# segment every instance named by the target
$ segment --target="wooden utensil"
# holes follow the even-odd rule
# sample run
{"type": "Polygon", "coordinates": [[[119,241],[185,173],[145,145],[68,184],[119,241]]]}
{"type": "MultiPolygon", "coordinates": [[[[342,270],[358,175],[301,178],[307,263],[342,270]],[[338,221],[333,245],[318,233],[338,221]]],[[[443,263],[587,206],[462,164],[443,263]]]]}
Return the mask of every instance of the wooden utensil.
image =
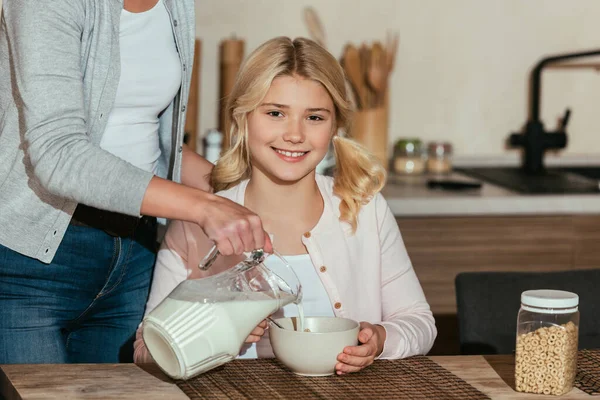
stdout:
{"type": "Polygon", "coordinates": [[[367,75],[370,63],[371,53],[371,49],[366,43],[362,43],[359,51],[361,63],[362,80],[364,89],[365,97],[364,108],[368,108],[372,107],[373,94],[370,87],[367,83],[367,75]]]}
{"type": "Polygon", "coordinates": [[[320,45],[326,49],[326,38],[325,31],[322,24],[320,19],[316,11],[311,7],[305,7],[304,12],[304,16],[311,38],[320,45]]]}
{"type": "Polygon", "coordinates": [[[385,51],[380,42],[376,41],[372,46],[367,73],[367,83],[373,90],[374,94],[372,102],[375,107],[378,107],[382,105],[385,94],[387,88],[388,74],[387,60],[385,51]]]}
{"type": "Polygon", "coordinates": [[[343,55],[343,60],[342,62],[347,76],[355,91],[358,98],[358,108],[367,108],[366,88],[364,78],[364,73],[362,67],[361,56],[358,49],[351,44],[348,44],[345,49],[343,55]]]}
{"type": "Polygon", "coordinates": [[[386,62],[387,66],[388,74],[393,70],[399,44],[399,33],[393,33],[388,31],[386,38],[386,57],[387,61],[386,62]]]}

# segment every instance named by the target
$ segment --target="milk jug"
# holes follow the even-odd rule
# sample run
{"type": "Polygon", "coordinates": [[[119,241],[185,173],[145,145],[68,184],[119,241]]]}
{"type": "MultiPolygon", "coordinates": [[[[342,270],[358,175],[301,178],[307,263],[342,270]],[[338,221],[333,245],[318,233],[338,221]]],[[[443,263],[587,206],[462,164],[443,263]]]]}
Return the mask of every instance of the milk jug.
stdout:
{"type": "Polygon", "coordinates": [[[301,289],[299,281],[292,269],[274,272],[262,263],[269,255],[260,250],[256,250],[245,260],[225,271],[210,277],[199,279],[189,279],[181,283],[170,293],[168,297],[144,318],[142,334],[148,350],[160,368],[169,376],[176,379],[187,379],[221,365],[236,358],[246,338],[261,321],[285,305],[300,301],[301,289]]]}

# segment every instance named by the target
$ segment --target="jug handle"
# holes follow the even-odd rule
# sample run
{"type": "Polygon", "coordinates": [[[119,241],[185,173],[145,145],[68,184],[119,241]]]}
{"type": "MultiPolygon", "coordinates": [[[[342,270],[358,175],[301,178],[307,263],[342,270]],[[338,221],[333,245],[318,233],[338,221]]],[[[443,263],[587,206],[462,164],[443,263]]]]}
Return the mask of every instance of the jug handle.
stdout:
{"type": "Polygon", "coordinates": [[[220,253],[216,245],[213,245],[213,246],[209,252],[200,262],[198,266],[200,270],[208,270],[220,254],[220,253]]]}
{"type": "MultiPolygon", "coordinates": [[[[207,255],[199,262],[198,268],[205,271],[209,269],[215,261],[220,254],[220,253],[215,243],[207,255]]],[[[261,256],[262,258],[264,254],[262,249],[257,249],[252,252],[252,261],[257,262],[255,261],[262,262],[261,256]]]]}

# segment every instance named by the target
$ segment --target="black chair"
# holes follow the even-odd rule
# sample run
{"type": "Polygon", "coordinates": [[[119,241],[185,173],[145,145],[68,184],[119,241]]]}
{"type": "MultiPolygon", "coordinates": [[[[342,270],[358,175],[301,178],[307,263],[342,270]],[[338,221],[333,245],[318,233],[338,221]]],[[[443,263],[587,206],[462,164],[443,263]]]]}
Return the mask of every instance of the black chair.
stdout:
{"type": "Polygon", "coordinates": [[[520,296],[523,291],[535,289],[554,289],[570,291],[578,294],[580,315],[579,344],[580,349],[600,348],[600,269],[554,272],[470,272],[458,274],[455,280],[460,345],[462,354],[509,354],[514,352],[515,347],[517,314],[520,307],[520,296]]]}

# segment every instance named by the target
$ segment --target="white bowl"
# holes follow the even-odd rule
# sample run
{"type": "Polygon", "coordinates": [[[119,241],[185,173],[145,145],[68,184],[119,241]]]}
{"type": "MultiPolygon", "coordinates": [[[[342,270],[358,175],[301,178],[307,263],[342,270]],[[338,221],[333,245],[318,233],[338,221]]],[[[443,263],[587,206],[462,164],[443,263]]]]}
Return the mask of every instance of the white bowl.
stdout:
{"type": "Polygon", "coordinates": [[[269,337],[275,356],[294,373],[306,376],[325,376],[334,374],[338,356],[346,346],[353,346],[358,344],[359,323],[351,319],[332,317],[306,317],[304,329],[308,328],[311,332],[299,331],[295,330],[298,318],[281,318],[274,320],[286,329],[282,329],[269,322],[269,337]]]}

